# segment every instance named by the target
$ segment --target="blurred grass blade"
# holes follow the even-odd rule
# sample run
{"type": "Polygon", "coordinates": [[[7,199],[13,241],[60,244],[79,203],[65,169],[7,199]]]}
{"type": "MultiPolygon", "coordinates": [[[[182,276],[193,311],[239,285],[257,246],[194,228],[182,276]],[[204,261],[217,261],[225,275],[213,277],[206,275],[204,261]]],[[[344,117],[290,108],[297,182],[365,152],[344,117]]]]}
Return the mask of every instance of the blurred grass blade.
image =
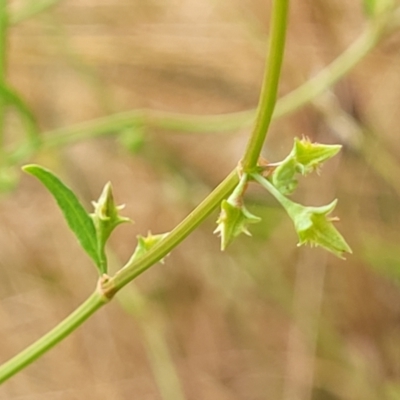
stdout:
{"type": "Polygon", "coordinates": [[[23,170],[39,179],[53,195],[65,218],[71,230],[73,231],[82,247],[93,260],[99,269],[101,264],[98,250],[95,227],[91,217],[83,207],[74,193],[50,171],[40,166],[31,164],[23,167],[23,170]]]}
{"type": "Polygon", "coordinates": [[[364,11],[365,13],[368,17],[373,18],[378,16],[389,10],[389,9],[395,5],[395,4],[394,0],[363,0],[363,5],[364,11]]]}
{"type": "Polygon", "coordinates": [[[12,106],[16,109],[25,125],[26,130],[28,139],[30,143],[34,144],[38,144],[40,140],[39,129],[37,125],[35,116],[26,103],[18,93],[12,88],[3,83],[2,85],[0,82],[0,95],[4,100],[4,102],[12,106]]]}
{"type": "Polygon", "coordinates": [[[11,14],[9,18],[9,24],[16,24],[21,22],[27,19],[31,18],[44,11],[60,2],[61,0],[33,0],[24,3],[29,3],[25,7],[11,14]]]}
{"type": "MultiPolygon", "coordinates": [[[[8,49],[7,45],[8,23],[8,2],[5,0],[1,0],[0,3],[0,84],[5,84],[6,78],[6,69],[8,49]]],[[[0,148],[2,151],[4,146],[5,132],[6,106],[6,101],[0,97],[0,148]]],[[[3,162],[3,160],[0,161],[3,162]]]]}

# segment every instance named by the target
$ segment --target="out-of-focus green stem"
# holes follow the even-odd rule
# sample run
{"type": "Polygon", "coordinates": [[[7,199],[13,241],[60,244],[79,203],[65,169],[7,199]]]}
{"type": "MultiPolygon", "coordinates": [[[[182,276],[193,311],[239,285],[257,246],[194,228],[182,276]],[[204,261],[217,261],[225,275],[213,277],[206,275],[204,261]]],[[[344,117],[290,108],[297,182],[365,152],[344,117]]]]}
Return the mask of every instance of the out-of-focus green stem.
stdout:
{"type": "Polygon", "coordinates": [[[154,314],[149,306],[148,301],[132,283],[115,297],[119,302],[124,310],[134,317],[137,322],[142,333],[146,350],[160,394],[163,400],[185,400],[185,396],[182,387],[177,370],[169,350],[165,336],[164,327],[154,314]]]}
{"type": "Polygon", "coordinates": [[[265,140],[272,117],[275,106],[283,57],[285,46],[287,19],[289,4],[289,0],[275,0],[273,4],[271,24],[269,39],[268,53],[266,62],[266,66],[257,111],[256,121],[243,158],[243,170],[250,173],[256,166],[265,140]]]}
{"type": "MultiPolygon", "coordinates": [[[[6,61],[7,39],[8,21],[7,0],[0,0],[0,85],[5,85],[6,79],[6,61]]],[[[4,125],[6,101],[4,97],[0,95],[0,149],[2,149],[4,144],[4,125]]]]}
{"type": "Polygon", "coordinates": [[[24,124],[27,134],[28,141],[32,144],[34,143],[38,144],[39,140],[39,128],[37,124],[36,119],[33,113],[27,104],[24,100],[18,93],[18,92],[4,82],[0,86],[0,95],[3,101],[9,105],[14,107],[18,112],[24,124]]]}
{"type": "Polygon", "coordinates": [[[115,114],[68,127],[45,132],[43,145],[46,147],[56,147],[81,140],[114,133],[130,127],[142,126],[180,132],[208,133],[223,132],[235,130],[241,127],[249,126],[254,121],[254,110],[247,111],[229,114],[206,116],[175,113],[166,112],[148,109],[139,109],[115,114]]]}
{"type": "MultiPolygon", "coordinates": [[[[112,134],[133,126],[142,126],[180,132],[205,133],[228,132],[248,127],[254,122],[256,111],[252,109],[236,113],[217,115],[195,115],[172,113],[147,109],[138,109],[93,120],[65,128],[44,132],[43,137],[43,147],[55,147],[95,137],[112,134]]],[[[378,20],[370,21],[366,28],[361,34],[344,52],[312,78],[277,101],[272,119],[276,119],[295,111],[321,94],[338,81],[360,62],[374,47],[386,31],[386,26],[392,20],[380,19],[378,20]]]]}
{"type": "Polygon", "coordinates": [[[10,15],[9,21],[11,25],[17,24],[27,19],[31,18],[53,6],[60,2],[62,0],[32,0],[24,2],[28,4],[23,8],[18,11],[10,15]]]}
{"type": "Polygon", "coordinates": [[[387,23],[386,19],[372,20],[363,33],[339,56],[330,64],[309,80],[296,89],[281,98],[278,102],[273,117],[278,118],[296,110],[305,104],[310,102],[338,81],[357,65],[376,45],[384,32],[387,23]]]}

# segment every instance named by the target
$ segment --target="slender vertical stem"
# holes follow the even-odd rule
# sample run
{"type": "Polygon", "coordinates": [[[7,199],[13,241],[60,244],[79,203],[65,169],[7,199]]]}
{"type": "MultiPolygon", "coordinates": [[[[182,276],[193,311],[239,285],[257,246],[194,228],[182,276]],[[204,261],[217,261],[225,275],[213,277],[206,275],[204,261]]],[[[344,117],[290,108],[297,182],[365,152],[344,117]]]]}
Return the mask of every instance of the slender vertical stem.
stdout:
{"type": "Polygon", "coordinates": [[[258,107],[255,126],[247,146],[243,160],[243,171],[251,173],[254,168],[257,164],[267,133],[272,117],[275,106],[285,44],[287,20],[289,0],[275,0],[273,3],[267,60],[258,107]]]}

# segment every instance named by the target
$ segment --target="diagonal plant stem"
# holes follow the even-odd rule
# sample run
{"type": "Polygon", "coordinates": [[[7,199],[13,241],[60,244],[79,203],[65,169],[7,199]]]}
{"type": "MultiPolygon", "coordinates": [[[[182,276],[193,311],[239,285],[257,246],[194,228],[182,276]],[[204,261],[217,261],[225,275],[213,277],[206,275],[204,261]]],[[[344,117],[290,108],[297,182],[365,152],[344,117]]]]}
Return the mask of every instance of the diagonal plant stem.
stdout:
{"type": "MultiPolygon", "coordinates": [[[[104,275],[100,280],[97,290],[79,307],[68,317],[47,334],[0,367],[0,384],[27,366],[67,336],[78,327],[110,299],[119,290],[158,261],[164,257],[204,221],[221,202],[235,187],[239,181],[236,169],[235,168],[215,190],[162,241],[142,257],[137,260],[130,261],[112,279],[104,275]]],[[[285,37],[285,32],[288,4],[289,0],[275,0],[271,19],[270,36],[275,38],[280,44],[273,47],[277,54],[270,51],[268,57],[272,59],[282,57],[284,41],[278,38],[279,34],[285,37]]],[[[258,158],[257,148],[247,152],[249,159],[258,158]]],[[[279,74],[274,63],[268,63],[267,68],[272,64],[275,70],[274,75],[278,80],[279,74]]],[[[263,88],[263,96],[274,97],[263,88]]],[[[270,91],[276,90],[277,84],[271,84],[270,91]]]]}

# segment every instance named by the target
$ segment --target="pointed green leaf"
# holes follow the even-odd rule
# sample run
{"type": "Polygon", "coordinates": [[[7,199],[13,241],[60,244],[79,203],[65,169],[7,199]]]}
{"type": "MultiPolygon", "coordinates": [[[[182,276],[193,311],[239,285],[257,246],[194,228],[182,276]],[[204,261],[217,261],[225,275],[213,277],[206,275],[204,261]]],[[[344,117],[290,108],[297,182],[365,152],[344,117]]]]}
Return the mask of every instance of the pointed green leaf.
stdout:
{"type": "Polygon", "coordinates": [[[73,231],[82,247],[92,259],[100,270],[100,259],[98,251],[95,226],[90,216],[83,207],[72,190],[65,185],[61,180],[48,170],[38,165],[28,165],[23,167],[24,171],[34,176],[42,182],[54,197],[64,216],[70,229],[73,231]]]}

